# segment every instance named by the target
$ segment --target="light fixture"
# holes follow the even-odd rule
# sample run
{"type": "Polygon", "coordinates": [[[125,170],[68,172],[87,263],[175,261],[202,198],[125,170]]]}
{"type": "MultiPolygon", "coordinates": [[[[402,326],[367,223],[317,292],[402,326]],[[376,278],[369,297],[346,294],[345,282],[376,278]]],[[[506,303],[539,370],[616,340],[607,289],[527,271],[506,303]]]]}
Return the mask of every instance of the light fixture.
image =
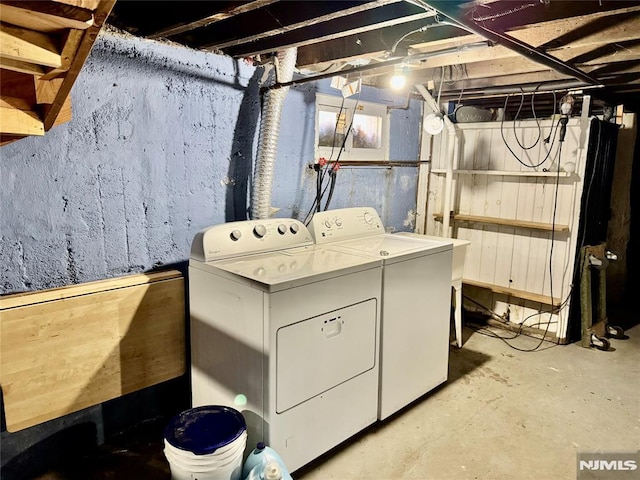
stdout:
{"type": "Polygon", "coordinates": [[[569,119],[569,115],[571,112],[575,101],[572,95],[566,94],[568,95],[563,96],[560,102],[561,103],[560,107],[561,115],[559,122],[560,127],[559,142],[564,142],[567,129],[567,124],[569,119]]]}
{"type": "Polygon", "coordinates": [[[390,87],[394,90],[400,90],[405,87],[407,82],[406,73],[406,68],[402,64],[394,65],[394,73],[390,80],[390,87]]]}
{"type": "Polygon", "coordinates": [[[429,113],[425,118],[423,123],[423,127],[426,132],[432,135],[436,135],[442,132],[444,125],[444,121],[442,115],[439,113],[429,113]]]}
{"type": "Polygon", "coordinates": [[[562,97],[561,101],[560,110],[562,115],[568,116],[571,112],[573,105],[575,101],[572,95],[566,95],[562,97]]]}

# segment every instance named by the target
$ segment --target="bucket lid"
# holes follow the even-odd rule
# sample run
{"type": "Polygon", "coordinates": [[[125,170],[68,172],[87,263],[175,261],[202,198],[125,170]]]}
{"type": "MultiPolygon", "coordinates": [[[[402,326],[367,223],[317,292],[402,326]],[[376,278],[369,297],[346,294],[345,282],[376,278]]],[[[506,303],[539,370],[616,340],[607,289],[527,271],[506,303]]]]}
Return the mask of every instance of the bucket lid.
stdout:
{"type": "Polygon", "coordinates": [[[192,452],[197,455],[205,455],[213,453],[219,448],[229,444],[238,438],[246,429],[246,421],[240,412],[232,408],[224,406],[201,406],[184,411],[172,418],[166,427],[164,432],[165,440],[174,447],[192,452]]]}

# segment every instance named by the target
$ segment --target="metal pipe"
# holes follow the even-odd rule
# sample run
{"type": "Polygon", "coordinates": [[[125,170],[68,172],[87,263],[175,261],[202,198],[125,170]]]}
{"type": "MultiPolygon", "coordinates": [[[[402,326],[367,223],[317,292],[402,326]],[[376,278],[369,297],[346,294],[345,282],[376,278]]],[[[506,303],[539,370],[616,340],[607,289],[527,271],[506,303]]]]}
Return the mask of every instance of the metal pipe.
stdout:
{"type": "MultiPolygon", "coordinates": [[[[450,216],[453,178],[453,169],[455,161],[459,153],[459,140],[455,126],[446,114],[443,118],[448,133],[447,140],[446,171],[445,172],[445,189],[443,203],[443,216],[442,237],[449,237],[450,216]]],[[[432,110],[440,113],[440,109],[436,102],[426,88],[421,84],[416,84],[415,87],[425,100],[432,110]]]]}
{"type": "Polygon", "coordinates": [[[544,65],[558,72],[578,79],[589,84],[596,85],[602,85],[600,81],[584,72],[570,65],[547,53],[517,39],[505,33],[494,31],[469,19],[460,16],[455,8],[456,3],[446,1],[438,2],[419,0],[425,9],[434,10],[460,25],[460,27],[472,32],[528,58],[531,60],[544,65]]]}
{"type": "MultiPolygon", "coordinates": [[[[528,90],[526,86],[499,86],[476,89],[464,89],[462,92],[465,98],[471,98],[511,94],[530,93],[534,92],[539,93],[558,90],[566,90],[585,89],[602,88],[602,85],[590,85],[578,80],[558,80],[532,85],[528,90]]],[[[458,98],[460,95],[460,90],[450,90],[442,92],[441,97],[446,98],[458,98]]]]}
{"type": "Polygon", "coordinates": [[[265,87],[266,90],[273,90],[292,86],[342,75],[367,71],[381,69],[399,64],[409,64],[442,55],[446,55],[476,48],[483,48],[488,47],[488,43],[484,41],[457,47],[453,47],[434,52],[428,52],[400,57],[382,62],[354,67],[346,70],[330,72],[294,80],[274,83],[273,85],[265,87]]]}

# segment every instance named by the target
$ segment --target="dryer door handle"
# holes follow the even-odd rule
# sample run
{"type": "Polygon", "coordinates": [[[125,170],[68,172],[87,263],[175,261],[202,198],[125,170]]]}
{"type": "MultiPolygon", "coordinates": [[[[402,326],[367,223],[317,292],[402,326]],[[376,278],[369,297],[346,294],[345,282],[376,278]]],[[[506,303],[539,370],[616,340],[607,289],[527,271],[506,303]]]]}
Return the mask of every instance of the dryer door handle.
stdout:
{"type": "Polygon", "coordinates": [[[326,339],[331,338],[336,336],[340,334],[342,329],[342,323],[338,320],[330,322],[322,329],[326,339]]]}

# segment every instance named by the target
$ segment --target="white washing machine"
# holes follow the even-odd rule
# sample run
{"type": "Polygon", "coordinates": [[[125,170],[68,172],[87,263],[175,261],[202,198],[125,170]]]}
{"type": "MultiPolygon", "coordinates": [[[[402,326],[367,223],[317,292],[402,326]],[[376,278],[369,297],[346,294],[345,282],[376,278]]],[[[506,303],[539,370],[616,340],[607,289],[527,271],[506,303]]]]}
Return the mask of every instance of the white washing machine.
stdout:
{"type": "Polygon", "coordinates": [[[192,405],[196,406],[216,404],[230,406],[242,412],[248,424],[248,446],[262,440],[279,453],[290,471],[294,471],[377,420],[379,368],[379,323],[382,268],[379,259],[315,245],[307,228],[297,220],[287,218],[227,223],[211,227],[198,233],[193,240],[189,268],[189,294],[191,337],[192,405]]]}
{"type": "Polygon", "coordinates": [[[317,245],[328,245],[346,252],[364,254],[383,261],[383,278],[382,297],[379,419],[384,419],[445,381],[448,374],[452,256],[452,242],[420,239],[386,233],[377,212],[368,206],[333,210],[316,213],[310,225],[310,230],[317,245]]]}

